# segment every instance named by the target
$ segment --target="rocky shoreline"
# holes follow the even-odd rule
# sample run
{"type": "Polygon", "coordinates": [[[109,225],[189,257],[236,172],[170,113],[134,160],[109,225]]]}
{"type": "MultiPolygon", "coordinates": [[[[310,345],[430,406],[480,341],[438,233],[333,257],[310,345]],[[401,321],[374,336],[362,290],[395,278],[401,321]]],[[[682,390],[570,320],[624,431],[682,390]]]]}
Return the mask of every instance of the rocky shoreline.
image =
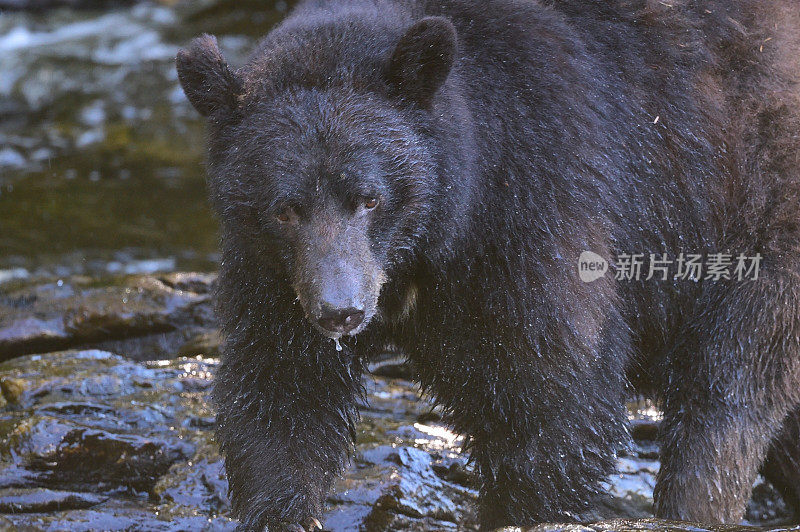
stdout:
{"type": "MultiPolygon", "coordinates": [[[[214,414],[208,399],[218,359],[219,336],[214,328],[211,306],[213,274],[175,273],[97,279],[81,277],[45,282],[8,282],[0,292],[0,501],[0,530],[232,530],[223,464],[213,438],[214,414]]],[[[372,364],[373,375],[366,377],[369,404],[363,406],[354,461],[329,498],[325,524],[329,530],[476,530],[474,503],[477,493],[473,471],[460,447],[462,439],[448,430],[435,407],[420,398],[401,361],[386,356],[372,364]]],[[[748,526],[706,528],[696,525],[660,522],[652,519],[652,490],[658,465],[657,430],[658,414],[648,402],[630,403],[634,446],[620,460],[620,473],[610,480],[610,497],[596,514],[585,517],[595,525],[543,525],[533,530],[605,531],[620,530],[756,530],[748,526]]],[[[748,523],[777,530],[790,516],[771,486],[759,482],[748,511],[748,523]]]]}

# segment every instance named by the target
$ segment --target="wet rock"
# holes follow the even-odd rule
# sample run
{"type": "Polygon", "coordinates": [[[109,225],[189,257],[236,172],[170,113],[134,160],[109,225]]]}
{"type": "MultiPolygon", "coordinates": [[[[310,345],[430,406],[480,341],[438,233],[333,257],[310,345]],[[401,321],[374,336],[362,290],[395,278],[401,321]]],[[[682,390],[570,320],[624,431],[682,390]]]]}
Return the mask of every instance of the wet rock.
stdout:
{"type": "MultiPolygon", "coordinates": [[[[167,472],[172,464],[191,455],[191,446],[177,441],[111,432],[72,426],[55,445],[53,452],[28,456],[27,469],[41,473],[40,482],[55,486],[97,487],[101,489],[124,487],[139,491],[149,491],[160,476],[167,472]]],[[[52,435],[54,429],[51,425],[45,425],[52,435]]]]}
{"type": "Polygon", "coordinates": [[[83,509],[98,505],[108,498],[87,493],[56,491],[45,489],[6,489],[0,491],[0,513],[37,513],[71,509],[83,509]]]}
{"type": "Polygon", "coordinates": [[[24,389],[24,384],[20,379],[16,379],[12,377],[5,377],[0,380],[0,391],[6,402],[13,404],[17,404],[24,389]]]}
{"type": "Polygon", "coordinates": [[[745,521],[752,523],[758,523],[764,525],[779,525],[787,521],[787,516],[792,516],[793,510],[787,506],[772,486],[761,477],[759,477],[754,488],[752,496],[745,515],[745,521]]]}
{"type": "Polygon", "coordinates": [[[180,377],[165,389],[151,383],[156,370],[140,367],[112,354],[94,351],[32,355],[0,366],[0,372],[13,367],[26,391],[20,395],[17,409],[8,413],[3,420],[5,430],[0,448],[0,454],[16,467],[25,470],[23,484],[47,487],[107,490],[120,487],[140,491],[148,491],[173,463],[193,454],[193,446],[168,428],[175,415],[168,398],[164,404],[150,403],[160,395],[173,394],[180,377]],[[108,370],[99,374],[95,369],[108,370]]]}
{"type": "MultiPolygon", "coordinates": [[[[5,148],[0,150],[0,167],[6,166],[7,167],[24,167],[27,163],[27,161],[23,155],[11,148],[5,148]]],[[[1,2],[0,6],[2,6],[1,2]]]]}
{"type": "MultiPolygon", "coordinates": [[[[454,525],[464,520],[462,513],[454,500],[454,495],[463,495],[461,486],[455,487],[456,494],[448,483],[436,475],[432,467],[433,459],[427,452],[411,447],[402,447],[393,456],[399,466],[388,478],[394,480],[385,487],[381,496],[375,504],[369,520],[380,519],[379,515],[389,512],[406,516],[414,519],[427,518],[437,521],[450,522],[454,525]]],[[[473,491],[471,499],[476,495],[473,491]]]]}
{"type": "Polygon", "coordinates": [[[173,272],[160,275],[156,278],[162,283],[172,289],[184,292],[207,295],[212,292],[216,276],[212,274],[185,272],[173,272]]]}
{"type": "Polygon", "coordinates": [[[220,355],[220,347],[222,339],[218,331],[202,332],[190,338],[178,348],[178,355],[189,357],[199,355],[214,357],[220,355]]]}
{"type": "Polygon", "coordinates": [[[187,342],[197,342],[196,337],[205,338],[205,344],[195,345],[192,351],[198,353],[204,349],[212,349],[213,335],[209,330],[214,322],[209,296],[214,280],[214,276],[198,274],[174,274],[162,277],[136,276],[121,278],[109,285],[99,286],[93,281],[78,278],[49,284],[23,286],[0,293],[0,360],[32,353],[52,351],[75,347],[97,347],[121,352],[132,358],[156,358],[166,352],[173,354],[187,342]]]}
{"type": "Polygon", "coordinates": [[[106,352],[87,350],[23,356],[0,364],[0,380],[13,375],[22,390],[15,405],[10,403],[0,413],[0,506],[0,513],[7,513],[15,526],[59,530],[175,530],[178,522],[183,529],[233,529],[232,522],[221,514],[227,511],[226,485],[220,457],[212,443],[213,414],[207,403],[208,384],[217,361],[200,357],[140,363],[106,352]]]}
{"type": "Polygon", "coordinates": [[[229,512],[228,487],[223,462],[221,457],[209,437],[191,459],[174,465],[167,475],[163,476],[152,492],[152,498],[159,506],[160,514],[174,518],[196,515],[200,508],[212,516],[229,512]]]}
{"type": "MultiPolygon", "coordinates": [[[[79,510],[41,514],[28,514],[21,516],[10,516],[7,520],[9,527],[2,530],[15,530],[15,525],[21,530],[28,532],[44,530],[49,531],[78,531],[83,532],[106,531],[123,531],[128,532],[139,531],[156,532],[197,531],[232,532],[236,527],[235,523],[223,517],[210,517],[201,515],[173,518],[161,516],[155,508],[144,509],[122,504],[107,504],[85,510],[79,510]]],[[[0,526],[4,521],[0,520],[0,526]]]]}
{"type": "Polygon", "coordinates": [[[404,357],[397,355],[387,357],[379,357],[375,360],[371,362],[368,369],[373,375],[390,378],[412,380],[414,376],[412,367],[405,361],[404,357]]]}
{"type": "Polygon", "coordinates": [[[631,435],[635,440],[656,441],[658,438],[658,433],[660,424],[659,420],[649,419],[631,419],[630,429],[631,435]]]}
{"type": "Polygon", "coordinates": [[[511,527],[500,529],[504,532],[514,532],[518,531],[533,532],[624,532],[647,531],[694,532],[753,532],[764,529],[752,527],[735,525],[721,525],[706,527],[694,524],[662,520],[651,518],[634,520],[630,519],[616,519],[585,525],[574,525],[544,524],[539,526],[523,529],[511,527]]]}
{"type": "Polygon", "coordinates": [[[446,481],[469,488],[476,490],[479,488],[479,480],[474,470],[466,466],[466,463],[460,460],[443,460],[432,465],[432,469],[439,477],[446,481]]]}

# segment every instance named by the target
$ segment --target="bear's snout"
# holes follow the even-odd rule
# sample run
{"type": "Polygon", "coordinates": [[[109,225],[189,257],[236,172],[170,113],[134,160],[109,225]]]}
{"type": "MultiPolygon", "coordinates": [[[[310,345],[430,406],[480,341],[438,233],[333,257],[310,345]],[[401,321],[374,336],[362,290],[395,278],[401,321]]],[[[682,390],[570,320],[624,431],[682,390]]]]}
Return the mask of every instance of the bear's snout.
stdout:
{"type": "Polygon", "coordinates": [[[350,228],[340,231],[330,230],[337,224],[330,224],[325,227],[313,226],[307,228],[295,257],[294,272],[295,278],[294,287],[298,298],[305,311],[307,318],[320,333],[331,338],[357,334],[365,327],[376,313],[379,295],[385,279],[385,273],[372,254],[366,232],[350,228]],[[320,238],[323,230],[328,232],[327,238],[320,238]]]}

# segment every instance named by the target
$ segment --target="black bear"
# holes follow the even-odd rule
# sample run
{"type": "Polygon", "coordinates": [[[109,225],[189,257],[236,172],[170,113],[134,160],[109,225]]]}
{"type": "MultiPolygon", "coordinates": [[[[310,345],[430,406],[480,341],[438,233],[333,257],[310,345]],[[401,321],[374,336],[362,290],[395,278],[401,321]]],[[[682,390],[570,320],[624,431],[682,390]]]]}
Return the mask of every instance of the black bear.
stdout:
{"type": "Polygon", "coordinates": [[[259,43],[244,67],[231,69],[211,36],[200,37],[177,56],[178,75],[190,103],[209,120],[208,183],[223,235],[218,310],[226,341],[213,396],[218,406],[218,437],[225,454],[234,514],[246,529],[317,527],[328,489],[350,457],[365,359],[391,341],[409,357],[421,383],[445,409],[455,429],[466,435],[481,483],[480,521],[483,528],[577,519],[596,499],[628,437],[623,403],[630,384],[652,394],[663,404],[662,465],[655,493],[655,512],[662,517],[711,522],[738,522],[761,466],[796,503],[798,472],[797,413],[800,395],[800,7],[796,0],[440,0],[320,0],[303,2],[259,43]],[[597,279],[586,283],[578,261],[586,251],[595,259],[597,279]],[[685,275],[693,254],[706,269],[685,275]],[[638,253],[652,260],[634,265],[638,253]]]}

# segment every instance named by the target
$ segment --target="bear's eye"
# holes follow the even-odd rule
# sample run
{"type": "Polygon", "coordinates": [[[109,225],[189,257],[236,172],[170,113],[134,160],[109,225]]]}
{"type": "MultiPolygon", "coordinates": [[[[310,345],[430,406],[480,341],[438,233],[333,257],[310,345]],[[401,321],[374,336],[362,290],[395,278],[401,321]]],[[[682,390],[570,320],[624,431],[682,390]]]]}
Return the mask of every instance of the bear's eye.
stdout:
{"type": "Polygon", "coordinates": [[[380,201],[376,198],[369,198],[364,201],[364,205],[365,209],[370,210],[376,208],[380,201]]]}
{"type": "Polygon", "coordinates": [[[291,206],[287,206],[282,210],[275,215],[275,217],[279,222],[283,224],[291,222],[297,219],[297,214],[296,209],[291,206]]]}

